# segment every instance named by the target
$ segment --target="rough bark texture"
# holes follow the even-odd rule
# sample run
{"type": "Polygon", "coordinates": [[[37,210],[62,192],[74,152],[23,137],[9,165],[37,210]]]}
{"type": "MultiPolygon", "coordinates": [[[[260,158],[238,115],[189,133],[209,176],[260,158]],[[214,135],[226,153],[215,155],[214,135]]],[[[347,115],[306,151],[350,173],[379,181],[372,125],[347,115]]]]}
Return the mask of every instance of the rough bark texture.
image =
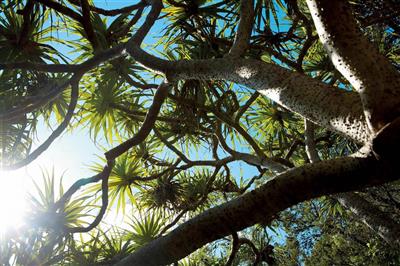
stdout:
{"type": "Polygon", "coordinates": [[[397,174],[393,172],[389,166],[372,158],[355,158],[347,157],[329,161],[325,161],[307,165],[287,171],[268,182],[264,185],[238,198],[209,210],[186,222],[178,227],[167,235],[153,241],[122,260],[115,265],[135,265],[139,266],[164,265],[172,263],[188,255],[203,245],[260,222],[268,222],[274,219],[279,212],[299,202],[323,195],[354,190],[367,185],[377,185],[397,178],[397,174]]]}
{"type": "Polygon", "coordinates": [[[282,67],[250,59],[226,59],[180,61],[172,63],[166,67],[168,80],[185,79],[226,80],[238,83],[255,89],[261,93],[292,111],[298,113],[314,122],[348,136],[361,143],[366,143],[370,141],[370,134],[365,119],[360,99],[357,93],[347,92],[323,83],[310,77],[297,73],[292,72],[282,67]]]}
{"type": "MultiPolygon", "coordinates": [[[[196,79],[232,81],[256,90],[283,106],[322,126],[340,133],[360,143],[365,144],[366,153],[361,152],[356,156],[320,162],[315,149],[307,151],[313,163],[285,171],[275,161],[237,152],[224,159],[213,161],[189,162],[186,167],[198,165],[220,166],[239,158],[250,163],[268,167],[282,173],[256,189],[217,207],[212,208],[179,226],[168,234],[153,241],[120,261],[116,265],[163,265],[175,262],[208,243],[260,222],[268,223],[274,219],[279,212],[300,202],[324,195],[345,192],[385,183],[399,178],[399,171],[396,167],[400,130],[400,76],[390,64],[361,34],[345,1],[318,0],[307,0],[318,33],[335,66],[355,86],[356,92],[349,92],[330,86],[308,76],[290,71],[282,67],[257,60],[238,58],[246,50],[251,36],[252,22],[252,5],[245,0],[241,1],[241,22],[230,54],[221,59],[168,61],[158,58],[143,51],[140,45],[158,18],[163,7],[162,0],[148,0],[140,3],[153,6],[142,25],[128,41],[98,54],[80,65],[51,66],[28,63],[7,65],[10,67],[20,67],[28,69],[38,66],[36,70],[54,72],[71,72],[76,73],[69,81],[53,89],[46,95],[36,98],[28,105],[0,114],[0,119],[8,120],[38,109],[65,90],[75,78],[102,63],[129,53],[139,63],[166,76],[169,81],[196,79]],[[369,148],[372,144],[376,157],[371,156],[369,148]]],[[[375,217],[370,212],[379,213],[351,194],[340,194],[338,198],[388,241],[398,242],[398,228],[394,223],[386,221],[380,216],[375,217]]],[[[154,125],[163,100],[168,95],[160,89],[138,135],[107,153],[107,158],[111,161],[145,139],[154,125]]],[[[86,0],[81,0],[84,17],[61,3],[47,0],[36,0],[41,4],[57,11],[83,24],[86,34],[96,47],[93,31],[87,17],[93,9],[86,0]]],[[[306,134],[307,146],[312,148],[313,136],[306,134]]],[[[98,181],[98,175],[84,182],[98,181]]],[[[107,201],[103,200],[102,214],[107,206],[107,201]]],[[[103,186],[107,189],[107,180],[103,179],[103,186]]],[[[103,189],[104,200],[107,196],[107,190],[103,189]]],[[[68,193],[80,187],[79,183],[68,193]]],[[[313,33],[308,29],[309,38],[313,33]]],[[[99,215],[94,224],[103,216],[99,215]]],[[[73,112],[72,106],[68,113],[73,112]]]]}
{"type": "MultiPolygon", "coordinates": [[[[333,196],[340,204],[349,210],[367,226],[377,233],[380,237],[390,244],[397,245],[400,243],[400,224],[396,223],[390,216],[381,211],[371,203],[367,201],[357,194],[353,192],[348,192],[346,193],[341,193],[333,196]]],[[[313,163],[320,161],[314,138],[314,125],[305,118],[305,147],[309,160],[313,163]]]]}
{"type": "Polygon", "coordinates": [[[400,75],[384,56],[379,53],[376,47],[371,44],[362,34],[357,25],[347,1],[317,0],[307,0],[308,6],[321,41],[335,66],[350,82],[360,94],[363,103],[366,116],[371,128],[376,132],[382,127],[393,120],[400,115],[400,75]]]}

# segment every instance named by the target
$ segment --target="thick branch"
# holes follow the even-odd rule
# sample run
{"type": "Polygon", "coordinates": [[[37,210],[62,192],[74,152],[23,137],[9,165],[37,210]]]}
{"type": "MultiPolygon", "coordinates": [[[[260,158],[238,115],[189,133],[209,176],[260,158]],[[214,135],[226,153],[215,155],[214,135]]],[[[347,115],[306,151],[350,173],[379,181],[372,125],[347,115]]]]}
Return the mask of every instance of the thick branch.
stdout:
{"type": "Polygon", "coordinates": [[[312,121],[321,125],[348,136],[361,143],[366,143],[370,141],[370,136],[359,97],[356,93],[344,91],[321,82],[305,75],[292,72],[279,66],[250,59],[235,59],[223,58],[225,59],[197,60],[170,62],[164,61],[162,66],[160,62],[155,63],[149,62],[153,67],[163,67],[169,80],[185,79],[226,80],[245,85],[256,90],[292,111],[298,113],[312,121]]]}
{"type": "MultiPolygon", "coordinates": [[[[348,209],[366,225],[378,234],[383,240],[392,245],[400,245],[400,225],[389,216],[380,210],[375,206],[354,192],[349,192],[347,193],[342,193],[332,196],[343,206],[348,209]]],[[[314,126],[312,123],[305,119],[305,146],[307,154],[311,162],[314,163],[320,161],[314,138],[314,126]]]]}
{"type": "Polygon", "coordinates": [[[362,34],[357,25],[347,1],[315,0],[307,0],[308,6],[321,41],[335,66],[346,78],[360,94],[363,104],[367,120],[372,130],[376,132],[382,127],[393,120],[400,115],[400,76],[394,67],[362,34]]]}
{"type": "Polygon", "coordinates": [[[268,182],[264,185],[242,196],[224,204],[211,209],[188,221],[181,225],[166,236],[153,241],[116,264],[117,265],[163,265],[171,263],[185,257],[197,249],[208,243],[260,222],[270,222],[281,211],[302,201],[328,194],[353,190],[368,186],[376,185],[396,179],[399,175],[388,166],[372,158],[356,158],[348,157],[308,165],[287,171],[268,182]]]}

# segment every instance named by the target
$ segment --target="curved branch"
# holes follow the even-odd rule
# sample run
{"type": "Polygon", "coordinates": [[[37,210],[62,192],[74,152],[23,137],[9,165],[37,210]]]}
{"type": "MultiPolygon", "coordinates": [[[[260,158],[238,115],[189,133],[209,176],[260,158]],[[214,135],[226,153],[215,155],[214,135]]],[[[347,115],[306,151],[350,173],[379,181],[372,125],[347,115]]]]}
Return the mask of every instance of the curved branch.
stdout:
{"type": "Polygon", "coordinates": [[[232,235],[231,253],[230,254],[226,263],[225,262],[225,266],[231,266],[236,256],[237,252],[238,252],[240,247],[239,240],[237,232],[234,232],[232,235]]]}
{"type": "Polygon", "coordinates": [[[364,37],[357,24],[351,12],[351,8],[346,1],[314,0],[307,0],[308,6],[321,41],[335,66],[360,94],[364,108],[367,121],[371,129],[376,132],[386,124],[390,122],[400,115],[400,75],[391,63],[364,37]]]}
{"type": "Polygon", "coordinates": [[[151,131],[157,119],[158,114],[164,101],[168,94],[169,84],[162,83],[157,90],[155,94],[153,102],[149,109],[141,128],[139,130],[135,135],[135,136],[112,149],[106,152],[105,156],[108,161],[112,160],[116,158],[134,146],[139,144],[144,141],[151,131]]]}
{"type": "Polygon", "coordinates": [[[260,222],[269,222],[281,211],[297,203],[317,197],[328,194],[353,190],[368,186],[376,185],[391,181],[399,178],[398,171],[370,157],[362,158],[347,157],[328,161],[305,165],[301,167],[289,170],[269,181],[264,185],[240,197],[208,210],[178,227],[166,236],[156,239],[122,260],[115,265],[163,265],[172,263],[188,255],[205,244],[260,222]]]}
{"type": "Polygon", "coordinates": [[[55,141],[68,126],[73,116],[76,105],[78,100],[79,90],[79,79],[71,83],[71,98],[66,115],[64,119],[60,124],[50,135],[45,142],[44,142],[35,150],[22,160],[14,164],[2,167],[3,170],[14,170],[22,167],[27,165],[33,161],[38,157],[46,150],[48,149],[50,145],[55,141]]]}
{"type": "Polygon", "coordinates": [[[82,227],[66,228],[65,230],[70,233],[77,233],[88,232],[96,227],[101,221],[107,209],[108,205],[108,180],[113,166],[113,162],[108,162],[108,163],[103,169],[99,176],[101,178],[102,182],[101,188],[102,194],[102,205],[98,214],[91,224],[90,224],[86,227],[82,227]]]}

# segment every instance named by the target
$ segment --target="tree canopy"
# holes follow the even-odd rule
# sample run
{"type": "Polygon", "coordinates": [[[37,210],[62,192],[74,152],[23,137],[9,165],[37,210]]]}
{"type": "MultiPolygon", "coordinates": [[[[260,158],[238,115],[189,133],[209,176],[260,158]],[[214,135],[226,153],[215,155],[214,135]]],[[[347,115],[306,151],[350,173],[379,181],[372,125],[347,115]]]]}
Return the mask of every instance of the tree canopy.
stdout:
{"type": "Polygon", "coordinates": [[[291,0],[152,0],[126,1],[123,6],[113,9],[95,0],[7,0],[0,2],[0,157],[2,170],[20,169],[33,162],[67,131],[89,130],[92,142],[101,140],[105,150],[101,163],[90,166],[95,175],[88,177],[76,177],[72,186],[64,188],[61,180],[50,171],[46,172],[30,196],[31,208],[21,229],[4,233],[0,239],[0,263],[6,265],[376,265],[398,265],[400,261],[400,195],[398,162],[400,143],[400,2],[393,0],[367,1],[291,0]],[[111,211],[126,217],[127,223],[110,225],[103,221],[111,211]],[[46,125],[52,132],[41,144],[34,141],[40,125],[46,125]]]}

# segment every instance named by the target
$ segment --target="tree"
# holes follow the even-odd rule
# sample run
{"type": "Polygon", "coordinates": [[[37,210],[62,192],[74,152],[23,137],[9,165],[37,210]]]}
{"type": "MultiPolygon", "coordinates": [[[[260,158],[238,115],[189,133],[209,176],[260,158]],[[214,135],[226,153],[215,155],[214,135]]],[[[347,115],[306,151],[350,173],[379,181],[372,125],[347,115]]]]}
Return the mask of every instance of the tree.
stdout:
{"type": "MultiPolygon", "coordinates": [[[[92,167],[97,173],[93,177],[80,179],[56,198],[54,176],[46,177],[41,199],[33,199],[35,206],[31,215],[31,227],[23,238],[8,237],[5,250],[12,249],[19,264],[126,265],[160,265],[176,263],[210,242],[232,235],[232,252],[224,261],[231,264],[244,245],[254,253],[255,263],[275,264],[273,246],[263,242],[257,247],[251,239],[240,236],[236,233],[256,224],[270,225],[281,212],[296,204],[326,195],[360,190],[398,180],[397,155],[400,143],[400,96],[398,14],[398,2],[381,0],[384,9],[378,9],[372,3],[361,1],[271,1],[228,1],[162,0],[139,1],[123,8],[108,10],[87,0],[11,0],[1,4],[0,28],[1,40],[1,155],[3,169],[17,169],[34,161],[67,129],[88,126],[94,139],[102,133],[112,147],[104,153],[104,164],[92,167]],[[124,214],[129,204],[140,218],[132,218],[131,229],[105,233],[98,228],[109,206],[124,214]],[[50,122],[55,119],[60,123],[46,141],[31,151],[33,137],[39,120],[50,122]],[[246,177],[240,181],[234,171],[237,160],[256,167],[258,172],[254,178],[246,177]],[[154,40],[164,47],[153,49],[143,44],[158,22],[164,26],[161,37],[154,40]],[[91,241],[78,241],[76,234],[90,232],[91,241]],[[67,47],[73,51],[73,60],[66,58],[67,47]],[[193,159],[195,151],[205,155],[199,160],[193,159]],[[71,34],[54,34],[64,30],[71,34]],[[80,187],[85,187],[83,194],[79,194],[80,187]],[[65,48],[54,49],[56,44],[65,48]]],[[[371,194],[350,193],[333,196],[391,245],[399,245],[399,225],[390,212],[385,212],[363,197],[371,194]],[[381,211],[379,218],[373,210],[381,211]]],[[[298,258],[297,238],[291,238],[287,243],[294,258],[298,258]]],[[[202,259],[221,260],[204,252],[202,259]]],[[[6,262],[14,256],[8,252],[4,254],[6,262]]]]}

